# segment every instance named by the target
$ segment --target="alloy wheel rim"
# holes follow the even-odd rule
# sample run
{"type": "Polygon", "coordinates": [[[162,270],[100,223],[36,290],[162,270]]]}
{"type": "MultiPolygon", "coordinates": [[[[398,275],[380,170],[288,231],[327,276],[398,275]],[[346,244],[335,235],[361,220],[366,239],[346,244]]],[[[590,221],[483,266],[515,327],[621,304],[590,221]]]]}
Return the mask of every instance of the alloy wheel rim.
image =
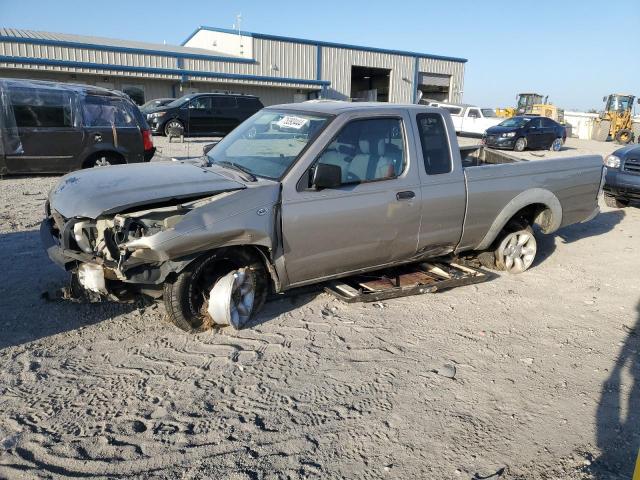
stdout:
{"type": "Polygon", "coordinates": [[[107,159],[106,157],[101,157],[95,161],[95,166],[97,167],[101,167],[110,166],[111,164],[107,159]]]}
{"type": "Polygon", "coordinates": [[[536,254],[537,248],[535,237],[530,232],[515,232],[510,235],[503,241],[500,256],[503,264],[506,271],[513,273],[519,273],[524,271],[530,267],[534,260],[536,254]]]}

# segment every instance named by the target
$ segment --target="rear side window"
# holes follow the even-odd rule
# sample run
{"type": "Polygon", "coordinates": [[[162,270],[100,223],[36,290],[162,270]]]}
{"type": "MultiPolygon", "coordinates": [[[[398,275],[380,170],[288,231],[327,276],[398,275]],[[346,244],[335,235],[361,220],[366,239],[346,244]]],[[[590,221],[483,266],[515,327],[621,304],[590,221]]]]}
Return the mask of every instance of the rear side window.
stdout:
{"type": "Polygon", "coordinates": [[[133,115],[122,100],[115,98],[92,96],[86,96],[83,105],[83,113],[85,126],[90,127],[107,127],[114,126],[125,127],[136,126],[133,115]]]}
{"type": "Polygon", "coordinates": [[[458,115],[460,114],[462,110],[461,108],[453,107],[441,107],[443,108],[448,111],[449,111],[451,115],[458,115]]]}
{"type": "Polygon", "coordinates": [[[237,108],[237,103],[235,97],[215,97],[211,100],[213,101],[213,106],[214,110],[225,109],[232,109],[237,108]]]}
{"type": "Polygon", "coordinates": [[[417,119],[424,162],[426,172],[430,175],[449,173],[452,169],[452,165],[447,132],[444,123],[442,116],[434,113],[417,114],[417,119]]]}
{"type": "Polygon", "coordinates": [[[245,111],[256,112],[264,107],[263,106],[260,101],[256,98],[237,98],[238,105],[241,110],[245,111]]]}
{"type": "Polygon", "coordinates": [[[479,118],[481,117],[480,113],[478,109],[470,109],[468,112],[468,117],[473,118],[479,118]]]}
{"type": "Polygon", "coordinates": [[[48,89],[36,89],[18,88],[11,90],[10,96],[17,127],[30,128],[46,127],[50,128],[73,127],[73,93],[64,91],[59,91],[48,89]]]}

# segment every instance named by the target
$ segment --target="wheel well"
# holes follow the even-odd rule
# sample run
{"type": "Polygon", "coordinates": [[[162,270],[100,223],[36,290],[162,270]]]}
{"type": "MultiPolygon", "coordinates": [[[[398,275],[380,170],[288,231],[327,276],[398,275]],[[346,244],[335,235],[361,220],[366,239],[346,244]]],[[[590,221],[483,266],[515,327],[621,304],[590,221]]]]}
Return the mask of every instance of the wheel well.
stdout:
{"type": "Polygon", "coordinates": [[[95,152],[90,155],[83,161],[82,166],[83,168],[87,168],[91,167],[94,161],[99,158],[104,156],[109,157],[116,159],[121,163],[126,163],[125,157],[121,154],[119,152],[106,150],[108,151],[101,151],[95,152]]]}
{"type": "Polygon", "coordinates": [[[508,220],[506,224],[507,225],[515,223],[521,226],[530,225],[528,226],[538,225],[543,231],[547,231],[553,223],[553,214],[551,210],[547,205],[540,203],[536,203],[527,206],[521,209],[508,220]]]}
{"type": "Polygon", "coordinates": [[[270,259],[270,252],[267,247],[256,245],[242,245],[236,246],[223,247],[201,252],[200,254],[183,263],[178,271],[171,272],[166,276],[165,281],[172,282],[182,270],[195,261],[204,256],[208,255],[221,248],[226,248],[245,251],[262,263],[269,275],[271,281],[269,283],[270,289],[274,292],[279,292],[281,288],[281,284],[276,271],[270,259]]]}

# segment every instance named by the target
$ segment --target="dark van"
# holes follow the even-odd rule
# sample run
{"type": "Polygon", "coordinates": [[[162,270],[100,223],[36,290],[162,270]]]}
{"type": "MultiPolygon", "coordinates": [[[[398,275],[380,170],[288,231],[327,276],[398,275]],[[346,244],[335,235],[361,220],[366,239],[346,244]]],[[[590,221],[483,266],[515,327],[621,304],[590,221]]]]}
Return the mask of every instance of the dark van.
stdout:
{"type": "Polygon", "coordinates": [[[0,79],[0,174],[45,173],[63,173],[87,167],[150,161],[155,152],[148,124],[138,108],[125,94],[92,86],[30,80],[0,79]]]}
{"type": "Polygon", "coordinates": [[[167,135],[171,128],[180,130],[187,135],[226,135],[242,122],[263,108],[263,105],[257,97],[249,95],[221,93],[202,93],[198,94],[185,95],[166,105],[147,112],[147,117],[153,133],[167,135]]]}

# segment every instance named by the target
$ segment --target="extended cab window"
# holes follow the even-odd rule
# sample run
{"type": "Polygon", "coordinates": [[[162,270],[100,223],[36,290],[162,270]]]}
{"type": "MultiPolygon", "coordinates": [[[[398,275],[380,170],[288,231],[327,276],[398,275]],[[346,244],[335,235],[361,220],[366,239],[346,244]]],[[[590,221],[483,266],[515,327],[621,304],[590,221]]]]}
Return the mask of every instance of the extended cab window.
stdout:
{"type": "Polygon", "coordinates": [[[424,162],[426,172],[430,175],[442,174],[451,172],[452,168],[448,137],[444,122],[441,115],[432,113],[418,114],[417,119],[424,162]]]}
{"type": "Polygon", "coordinates": [[[468,117],[473,118],[479,118],[481,117],[480,113],[478,109],[470,109],[468,112],[468,117]]]}
{"type": "Polygon", "coordinates": [[[28,128],[46,127],[50,128],[73,127],[73,94],[69,92],[46,89],[36,89],[18,88],[11,90],[10,96],[17,127],[28,128]]]}
{"type": "Polygon", "coordinates": [[[83,103],[83,112],[85,125],[88,127],[108,127],[112,126],[127,127],[136,126],[134,118],[131,112],[121,99],[115,98],[95,96],[86,96],[83,103]]]}
{"type": "Polygon", "coordinates": [[[382,118],[378,119],[355,120],[349,123],[342,129],[335,139],[324,151],[318,159],[318,163],[330,164],[340,166],[343,184],[366,182],[394,178],[400,175],[404,169],[405,157],[405,147],[401,120],[396,118],[382,118]]]}

